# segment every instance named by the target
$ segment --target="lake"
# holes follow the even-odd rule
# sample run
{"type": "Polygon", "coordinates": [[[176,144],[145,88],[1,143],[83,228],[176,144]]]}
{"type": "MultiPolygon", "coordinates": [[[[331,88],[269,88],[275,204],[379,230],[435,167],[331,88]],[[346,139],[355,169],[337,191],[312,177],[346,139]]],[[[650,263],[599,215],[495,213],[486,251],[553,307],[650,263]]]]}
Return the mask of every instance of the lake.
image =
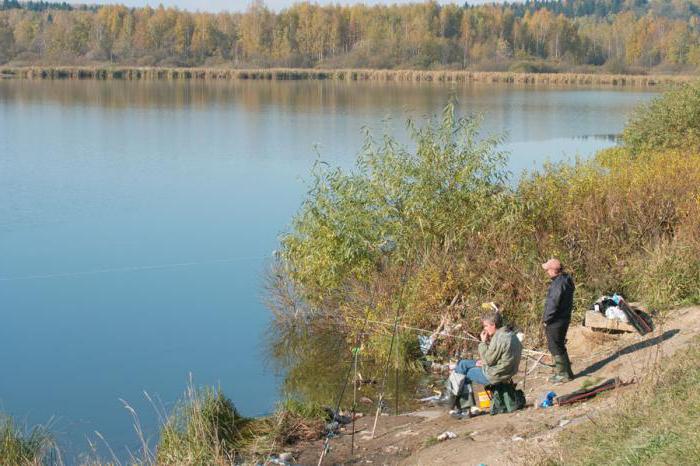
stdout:
{"type": "Polygon", "coordinates": [[[70,465],[98,430],[121,458],[138,443],[122,399],[135,408],[153,441],[156,434],[156,410],[145,398],[144,391],[167,411],[182,394],[191,375],[195,385],[218,385],[245,416],[261,415],[272,411],[282,379],[264,356],[269,317],[264,305],[263,275],[279,236],[287,228],[307,189],[304,180],[317,159],[350,168],[363,142],[362,128],[367,125],[379,135],[387,127],[405,141],[404,117],[437,113],[454,93],[460,111],[484,114],[483,131],[508,134],[509,168],[515,173],[551,161],[593,154],[596,150],[614,145],[631,109],[655,95],[649,92],[613,89],[543,88],[473,85],[462,86],[309,81],[277,82],[0,81],[0,371],[0,409],[27,425],[52,421],[70,465]]]}

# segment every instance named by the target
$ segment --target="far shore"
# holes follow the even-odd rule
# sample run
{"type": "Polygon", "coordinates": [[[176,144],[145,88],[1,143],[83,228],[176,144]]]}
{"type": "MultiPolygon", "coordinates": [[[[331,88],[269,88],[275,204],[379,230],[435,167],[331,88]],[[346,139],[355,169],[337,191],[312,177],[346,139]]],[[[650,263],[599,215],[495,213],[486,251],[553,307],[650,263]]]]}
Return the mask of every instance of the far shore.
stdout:
{"type": "Polygon", "coordinates": [[[109,66],[104,67],[86,66],[37,66],[15,67],[0,67],[0,78],[31,79],[65,79],[76,80],[85,79],[110,80],[310,80],[405,82],[470,83],[575,86],[653,87],[694,81],[699,77],[690,75],[632,75],[610,74],[560,73],[534,73],[463,71],[343,69],[310,69],[288,68],[251,69],[215,68],[184,68],[109,66]]]}

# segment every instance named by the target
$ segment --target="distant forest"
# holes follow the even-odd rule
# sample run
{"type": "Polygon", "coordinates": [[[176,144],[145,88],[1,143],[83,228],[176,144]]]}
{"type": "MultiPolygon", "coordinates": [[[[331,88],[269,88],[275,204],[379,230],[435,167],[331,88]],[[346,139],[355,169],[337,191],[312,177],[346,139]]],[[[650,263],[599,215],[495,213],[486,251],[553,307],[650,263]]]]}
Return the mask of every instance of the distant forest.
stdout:
{"type": "Polygon", "coordinates": [[[0,0],[0,62],[21,65],[87,65],[108,63],[144,66],[191,66],[455,69],[529,71],[600,70],[611,72],[694,72],[700,67],[700,0],[585,0],[535,1],[481,5],[442,5],[432,2],[384,6],[351,5],[347,6],[298,3],[277,13],[256,0],[243,12],[216,14],[184,11],[173,8],[129,8],[121,5],[103,6],[0,0]]]}

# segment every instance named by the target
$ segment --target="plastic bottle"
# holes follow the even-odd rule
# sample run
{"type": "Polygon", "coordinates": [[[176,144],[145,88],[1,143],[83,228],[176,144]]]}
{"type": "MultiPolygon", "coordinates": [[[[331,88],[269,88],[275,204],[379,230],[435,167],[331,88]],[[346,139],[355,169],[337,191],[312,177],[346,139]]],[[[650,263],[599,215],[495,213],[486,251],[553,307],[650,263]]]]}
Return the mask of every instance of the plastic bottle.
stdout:
{"type": "Polygon", "coordinates": [[[539,407],[544,408],[550,407],[554,405],[554,398],[556,397],[556,393],[552,391],[549,391],[545,396],[543,400],[540,404],[539,407]]]}

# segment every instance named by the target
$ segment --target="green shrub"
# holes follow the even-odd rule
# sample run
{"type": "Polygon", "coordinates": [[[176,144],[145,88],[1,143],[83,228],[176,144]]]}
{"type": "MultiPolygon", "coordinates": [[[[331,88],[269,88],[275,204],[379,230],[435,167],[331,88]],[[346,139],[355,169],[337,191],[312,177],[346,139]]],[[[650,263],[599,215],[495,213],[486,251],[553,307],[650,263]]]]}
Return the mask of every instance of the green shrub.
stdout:
{"type": "Polygon", "coordinates": [[[641,106],[635,111],[623,133],[624,142],[633,152],[657,151],[667,149],[697,149],[700,145],[700,81],[693,84],[680,84],[655,99],[651,103],[641,106]]]}
{"type": "Polygon", "coordinates": [[[411,262],[421,251],[435,247],[455,247],[465,233],[478,229],[492,217],[499,204],[499,194],[505,190],[505,154],[495,149],[501,139],[497,137],[479,138],[477,118],[457,118],[453,105],[449,104],[444,110],[441,122],[418,128],[409,121],[409,128],[416,150],[411,151],[387,135],[378,143],[368,133],[364,149],[353,172],[327,168],[321,164],[317,165],[309,195],[293,222],[292,230],[282,239],[282,255],[288,271],[302,288],[307,299],[317,303],[341,290],[349,278],[367,278],[382,260],[382,245],[388,237],[396,244],[396,250],[392,255],[395,261],[411,262]]]}
{"type": "MultiPolygon", "coordinates": [[[[392,354],[389,358],[389,366],[393,369],[399,369],[403,371],[416,371],[423,368],[418,360],[422,355],[418,341],[414,333],[400,330],[393,342],[392,354]]],[[[384,332],[375,332],[371,337],[370,344],[378,353],[386,356],[392,344],[391,328],[387,327],[384,332]]],[[[385,360],[380,362],[384,364],[385,360]]]]}
{"type": "Polygon", "coordinates": [[[58,457],[56,444],[48,429],[42,426],[35,427],[27,433],[21,431],[15,424],[12,418],[0,414],[0,464],[7,466],[17,466],[51,464],[58,457]]]}

